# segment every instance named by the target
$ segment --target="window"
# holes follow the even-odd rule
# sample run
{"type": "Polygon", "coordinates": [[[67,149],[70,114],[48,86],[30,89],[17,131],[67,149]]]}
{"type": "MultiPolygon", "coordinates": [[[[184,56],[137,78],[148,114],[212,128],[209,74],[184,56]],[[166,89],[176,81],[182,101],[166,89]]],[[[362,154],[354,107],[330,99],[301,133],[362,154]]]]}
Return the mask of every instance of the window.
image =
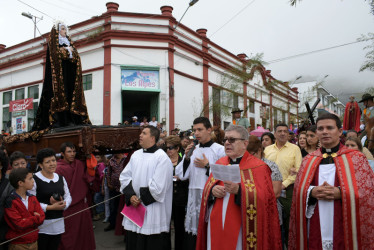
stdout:
{"type": "Polygon", "coordinates": [[[36,86],[32,86],[28,88],[28,98],[39,99],[39,85],[34,85],[36,86]]]}
{"type": "Polygon", "coordinates": [[[25,99],[25,89],[23,88],[19,89],[18,88],[15,92],[15,100],[25,99]]]}
{"type": "Polygon", "coordinates": [[[238,95],[234,94],[233,95],[233,106],[234,108],[238,108],[238,95]]]}
{"type": "Polygon", "coordinates": [[[83,85],[83,89],[86,90],[91,90],[92,88],[92,74],[87,74],[89,75],[83,75],[82,79],[83,85]]]}
{"type": "Polygon", "coordinates": [[[34,120],[36,116],[38,108],[38,102],[33,102],[33,109],[27,110],[28,127],[28,131],[30,131],[32,129],[34,122],[34,120]]]}
{"type": "Polygon", "coordinates": [[[249,109],[250,113],[255,113],[255,105],[254,101],[249,101],[249,109]]]}
{"type": "Polygon", "coordinates": [[[213,125],[216,126],[221,126],[221,104],[220,100],[221,100],[220,90],[216,88],[214,88],[212,89],[213,93],[213,125]]]}
{"type": "Polygon", "coordinates": [[[2,129],[7,130],[11,125],[11,113],[9,111],[9,107],[5,107],[4,109],[3,107],[3,124],[2,129]]]}
{"type": "Polygon", "coordinates": [[[4,92],[3,95],[3,105],[5,105],[9,104],[9,103],[12,99],[12,91],[7,91],[9,92],[4,92]]]}

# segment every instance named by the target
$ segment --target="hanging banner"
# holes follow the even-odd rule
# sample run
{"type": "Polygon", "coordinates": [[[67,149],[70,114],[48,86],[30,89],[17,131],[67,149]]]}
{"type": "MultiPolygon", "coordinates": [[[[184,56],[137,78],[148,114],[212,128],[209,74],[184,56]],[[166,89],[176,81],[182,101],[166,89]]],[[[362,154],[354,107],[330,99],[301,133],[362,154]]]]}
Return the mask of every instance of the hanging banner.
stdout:
{"type": "Polygon", "coordinates": [[[160,91],[159,80],[159,70],[152,70],[130,69],[122,69],[121,72],[121,76],[122,90],[139,91],[160,91]]]}
{"type": "Polygon", "coordinates": [[[33,109],[33,98],[26,98],[28,99],[24,99],[12,101],[9,102],[9,112],[20,111],[24,110],[33,109]]]}

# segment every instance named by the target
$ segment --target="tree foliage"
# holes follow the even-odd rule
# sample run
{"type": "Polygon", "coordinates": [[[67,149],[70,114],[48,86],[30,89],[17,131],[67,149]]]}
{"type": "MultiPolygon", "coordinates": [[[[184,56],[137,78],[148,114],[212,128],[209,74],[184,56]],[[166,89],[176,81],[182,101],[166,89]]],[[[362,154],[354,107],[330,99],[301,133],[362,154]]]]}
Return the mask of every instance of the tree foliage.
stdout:
{"type": "Polygon", "coordinates": [[[361,71],[367,70],[374,71],[374,33],[369,33],[366,35],[361,35],[361,37],[357,39],[358,41],[365,42],[370,42],[370,44],[364,47],[365,48],[363,49],[368,51],[365,56],[367,60],[364,63],[360,68],[360,72],[361,71]]]}

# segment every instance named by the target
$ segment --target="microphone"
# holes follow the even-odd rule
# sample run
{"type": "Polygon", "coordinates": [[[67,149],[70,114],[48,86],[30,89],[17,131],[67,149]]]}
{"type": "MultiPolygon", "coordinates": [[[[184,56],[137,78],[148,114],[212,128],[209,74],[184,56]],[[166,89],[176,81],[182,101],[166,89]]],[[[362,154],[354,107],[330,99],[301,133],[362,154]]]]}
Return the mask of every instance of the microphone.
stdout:
{"type": "Polygon", "coordinates": [[[191,156],[195,148],[198,143],[198,140],[194,139],[196,140],[193,140],[193,144],[195,144],[193,146],[186,155],[186,157],[188,160],[191,156]]]}

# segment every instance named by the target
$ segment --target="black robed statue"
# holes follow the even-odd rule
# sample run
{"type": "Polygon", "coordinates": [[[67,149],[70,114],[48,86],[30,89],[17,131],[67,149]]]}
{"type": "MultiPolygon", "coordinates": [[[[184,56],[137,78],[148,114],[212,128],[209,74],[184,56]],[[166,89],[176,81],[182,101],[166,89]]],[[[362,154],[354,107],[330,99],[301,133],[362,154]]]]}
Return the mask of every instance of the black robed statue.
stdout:
{"type": "Polygon", "coordinates": [[[91,124],[88,114],[84,94],[82,80],[82,70],[80,57],[72,42],[67,34],[67,26],[62,23],[58,23],[51,30],[48,44],[46,60],[45,74],[42,93],[37,113],[32,130],[34,131],[60,127],[71,126],[86,124],[91,124]]]}

